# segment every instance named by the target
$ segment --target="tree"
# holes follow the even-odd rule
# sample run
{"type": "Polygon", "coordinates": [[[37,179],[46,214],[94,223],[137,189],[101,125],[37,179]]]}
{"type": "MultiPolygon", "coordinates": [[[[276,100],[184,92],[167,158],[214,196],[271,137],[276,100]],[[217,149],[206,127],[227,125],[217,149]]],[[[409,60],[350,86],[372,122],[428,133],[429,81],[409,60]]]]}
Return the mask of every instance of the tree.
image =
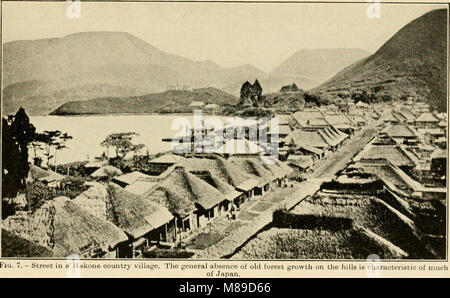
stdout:
{"type": "Polygon", "coordinates": [[[240,98],[243,100],[248,99],[251,95],[253,86],[252,88],[252,84],[247,81],[242,85],[240,92],[240,98]]]}
{"type": "Polygon", "coordinates": [[[135,146],[132,142],[133,138],[138,135],[137,133],[133,132],[124,132],[122,133],[115,133],[108,135],[104,141],[99,145],[106,147],[107,147],[107,151],[111,146],[115,149],[116,155],[120,160],[124,160],[123,159],[127,153],[133,151],[135,147],[135,146]]]}
{"type": "Polygon", "coordinates": [[[252,98],[253,104],[256,108],[262,100],[262,94],[263,90],[257,78],[252,86],[252,98]]]}
{"type": "Polygon", "coordinates": [[[30,123],[29,118],[25,112],[25,110],[21,107],[15,115],[14,120],[11,125],[15,140],[19,150],[19,157],[17,167],[18,174],[21,180],[21,185],[25,187],[25,180],[28,174],[29,169],[28,156],[28,146],[33,140],[35,136],[36,128],[30,123]]]}
{"type": "MultiPolygon", "coordinates": [[[[28,156],[28,146],[34,138],[35,132],[35,127],[30,123],[29,118],[26,114],[24,109],[21,107],[15,115],[2,118],[2,153],[5,158],[2,159],[2,198],[9,197],[15,197],[19,191],[26,191],[26,180],[29,171],[28,156]]],[[[2,211],[2,217],[8,216],[10,212],[14,213],[14,209],[9,208],[6,204],[2,204],[3,210],[8,210],[7,214],[2,211]]]]}
{"type": "Polygon", "coordinates": [[[44,131],[38,138],[40,142],[42,142],[45,146],[44,150],[46,150],[44,154],[47,158],[47,168],[49,165],[51,159],[54,159],[55,169],[56,171],[56,161],[57,163],[56,156],[57,152],[67,148],[65,144],[66,144],[67,140],[72,139],[72,136],[69,135],[58,130],[52,131],[44,131]],[[52,155],[52,150],[53,148],[54,155],[52,155]]]}
{"type": "Polygon", "coordinates": [[[295,92],[299,91],[299,89],[295,83],[294,82],[291,86],[291,91],[295,92]]]}

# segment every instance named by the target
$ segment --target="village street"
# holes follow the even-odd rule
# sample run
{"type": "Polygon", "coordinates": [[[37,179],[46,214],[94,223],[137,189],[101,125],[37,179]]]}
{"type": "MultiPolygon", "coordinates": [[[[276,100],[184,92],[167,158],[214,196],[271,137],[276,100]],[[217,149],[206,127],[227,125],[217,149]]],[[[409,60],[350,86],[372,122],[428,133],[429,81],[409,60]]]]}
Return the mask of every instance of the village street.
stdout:
{"type": "Polygon", "coordinates": [[[186,249],[195,253],[194,258],[219,258],[226,257],[232,254],[250,238],[272,221],[273,211],[280,208],[290,209],[307,197],[312,195],[317,192],[322,182],[333,177],[335,173],[345,167],[351,160],[373,137],[376,133],[376,123],[372,123],[358,132],[342,147],[327,158],[322,160],[317,164],[311,177],[302,182],[289,182],[287,188],[282,188],[276,187],[270,192],[261,197],[257,197],[244,203],[239,211],[235,220],[230,220],[225,217],[218,217],[213,220],[204,228],[199,230],[185,238],[183,242],[186,244],[186,249]]]}
{"type": "Polygon", "coordinates": [[[344,168],[359,151],[373,138],[377,131],[374,124],[372,124],[357,133],[349,140],[337,151],[332,153],[325,159],[321,160],[315,165],[314,170],[311,176],[313,178],[331,178],[340,170],[344,168]]]}

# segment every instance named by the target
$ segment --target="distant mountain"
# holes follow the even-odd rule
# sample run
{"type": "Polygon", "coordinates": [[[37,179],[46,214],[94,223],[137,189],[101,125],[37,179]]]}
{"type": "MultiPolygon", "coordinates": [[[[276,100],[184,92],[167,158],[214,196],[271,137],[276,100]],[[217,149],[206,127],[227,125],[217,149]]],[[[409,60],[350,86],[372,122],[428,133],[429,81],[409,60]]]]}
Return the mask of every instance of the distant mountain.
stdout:
{"type": "Polygon", "coordinates": [[[69,101],[90,99],[100,97],[116,97],[135,96],[155,92],[162,92],[172,85],[186,85],[192,88],[211,86],[238,93],[240,89],[230,90],[230,86],[237,86],[247,80],[253,80],[258,77],[266,77],[265,73],[250,65],[228,68],[222,67],[210,61],[194,61],[162,51],[131,34],[120,32],[83,32],[60,38],[20,41],[5,43],[3,49],[3,113],[13,113],[20,106],[24,106],[29,114],[46,114],[64,103],[69,101]]]}
{"type": "Polygon", "coordinates": [[[440,9],[431,11],[407,24],[390,39],[374,54],[357,62],[341,71],[334,77],[317,88],[318,91],[331,93],[350,92],[365,90],[376,93],[377,97],[384,96],[395,98],[407,96],[427,101],[436,108],[442,111],[447,111],[447,29],[447,9],[440,9]]]}
{"type": "Polygon", "coordinates": [[[275,86],[278,85],[277,90],[269,90],[276,91],[283,85],[295,83],[302,89],[310,89],[319,85],[329,79],[339,71],[359,60],[370,55],[369,52],[359,49],[302,49],[292,55],[272,71],[266,79],[261,82],[266,85],[271,89],[271,85],[275,86]]]}
{"type": "Polygon", "coordinates": [[[175,112],[187,112],[193,110],[189,106],[192,101],[201,101],[205,104],[210,103],[222,105],[227,104],[233,105],[238,103],[239,99],[234,96],[215,88],[210,87],[208,88],[202,88],[191,90],[175,90],[149,94],[133,97],[108,97],[77,101],[72,101],[65,103],[50,113],[52,115],[75,115],[98,114],[112,114],[135,113],[175,112]]]}

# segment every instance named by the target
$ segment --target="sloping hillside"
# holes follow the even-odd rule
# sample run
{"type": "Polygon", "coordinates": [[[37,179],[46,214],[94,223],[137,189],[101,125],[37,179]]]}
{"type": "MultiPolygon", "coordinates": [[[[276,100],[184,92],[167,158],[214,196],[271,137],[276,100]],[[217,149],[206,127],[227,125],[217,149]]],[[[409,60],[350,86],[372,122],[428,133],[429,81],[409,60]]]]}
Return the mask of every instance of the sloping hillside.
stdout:
{"type": "Polygon", "coordinates": [[[208,88],[195,89],[192,91],[185,91],[177,90],[160,93],[154,93],[141,96],[131,97],[112,97],[100,98],[82,101],[74,101],[63,104],[51,113],[53,115],[69,115],[92,114],[111,114],[134,113],[144,113],[167,112],[175,111],[178,112],[187,112],[193,110],[188,105],[193,101],[202,101],[203,103],[226,104],[232,105],[237,103],[239,99],[227,93],[215,88],[210,87],[208,88]]]}
{"type": "Polygon", "coordinates": [[[337,93],[344,90],[352,92],[365,90],[369,93],[375,93],[376,97],[389,96],[397,100],[403,96],[410,96],[417,99],[427,101],[438,110],[446,111],[447,99],[446,93],[447,87],[447,10],[441,9],[432,11],[414,20],[405,26],[390,39],[374,54],[357,62],[341,71],[334,77],[317,88],[317,90],[333,93],[337,93]]]}
{"type": "MultiPolygon", "coordinates": [[[[223,89],[232,86],[240,86],[242,82],[265,76],[265,73],[250,65],[246,65],[230,68],[224,68],[210,61],[194,61],[162,51],[129,33],[119,32],[84,32],[66,36],[62,38],[43,39],[31,41],[15,41],[4,44],[3,55],[4,60],[3,71],[3,113],[14,113],[19,106],[24,107],[29,114],[46,114],[66,102],[90,99],[100,97],[115,97],[136,96],[156,92],[164,92],[168,86],[177,85],[198,88],[209,86],[223,89]]],[[[231,90],[238,95],[239,89],[231,90]]]]}
{"type": "Polygon", "coordinates": [[[329,79],[339,71],[346,67],[363,58],[369,56],[369,52],[359,49],[303,49],[296,52],[277,67],[269,74],[266,85],[273,81],[278,81],[283,84],[292,84],[294,81],[301,89],[309,89],[315,87],[320,84],[329,79]]]}

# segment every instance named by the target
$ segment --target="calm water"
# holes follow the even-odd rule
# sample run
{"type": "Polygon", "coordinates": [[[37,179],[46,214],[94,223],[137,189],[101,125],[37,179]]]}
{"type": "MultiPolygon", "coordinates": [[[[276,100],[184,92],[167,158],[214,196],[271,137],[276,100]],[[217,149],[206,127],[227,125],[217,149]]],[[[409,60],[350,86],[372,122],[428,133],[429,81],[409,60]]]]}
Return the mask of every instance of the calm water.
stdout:
{"type": "MultiPolygon", "coordinates": [[[[74,117],[54,116],[31,116],[30,120],[35,126],[38,132],[46,130],[59,130],[67,133],[74,138],[67,141],[66,145],[68,148],[57,152],[57,164],[93,159],[97,156],[99,156],[107,149],[99,145],[108,134],[116,132],[135,132],[139,134],[133,141],[135,144],[142,143],[146,145],[150,154],[171,150],[171,144],[167,142],[161,142],[162,138],[170,137],[179,132],[178,130],[171,130],[172,121],[180,117],[187,118],[193,125],[193,115],[113,115],[99,116],[78,116],[74,117]]],[[[33,157],[33,151],[30,149],[30,156],[33,157]]],[[[212,116],[203,116],[204,120],[212,116]]],[[[110,153],[114,150],[110,149],[110,153]]]]}

